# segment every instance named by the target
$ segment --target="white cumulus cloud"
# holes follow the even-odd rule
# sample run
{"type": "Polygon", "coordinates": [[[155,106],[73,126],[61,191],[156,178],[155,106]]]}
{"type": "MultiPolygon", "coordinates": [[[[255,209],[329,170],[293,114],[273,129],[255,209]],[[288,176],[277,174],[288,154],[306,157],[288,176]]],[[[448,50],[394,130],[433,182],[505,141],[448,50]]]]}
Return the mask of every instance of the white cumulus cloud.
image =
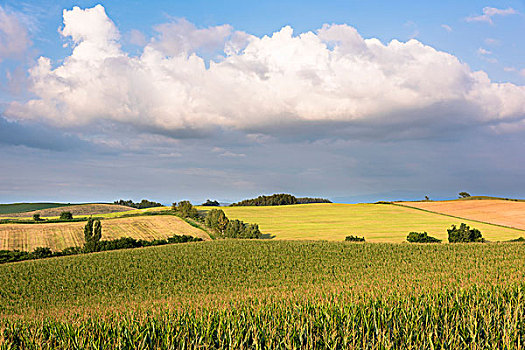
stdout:
{"type": "Polygon", "coordinates": [[[167,133],[193,132],[218,128],[245,131],[250,134],[267,134],[278,133],[290,127],[297,133],[314,131],[327,135],[349,131],[349,135],[368,129],[386,133],[415,128],[429,132],[451,125],[493,124],[510,120],[522,120],[525,116],[525,87],[506,83],[492,83],[484,72],[474,72],[454,56],[437,50],[416,40],[405,42],[394,40],[386,44],[377,39],[363,39],[355,28],[345,25],[325,25],[317,31],[296,34],[287,26],[269,36],[258,37],[235,31],[228,25],[200,29],[184,19],[155,27],[160,35],[146,44],[140,56],[130,56],[120,47],[118,30],[101,5],[88,9],[74,8],[64,12],[64,26],[60,33],[72,41],[73,53],[54,69],[49,58],[41,57],[30,71],[31,90],[37,97],[25,103],[12,103],[5,112],[9,119],[39,119],[58,126],[76,127],[105,120],[133,126],[145,131],[167,133]],[[199,53],[202,49],[222,53],[221,58],[207,62],[199,53]]]}

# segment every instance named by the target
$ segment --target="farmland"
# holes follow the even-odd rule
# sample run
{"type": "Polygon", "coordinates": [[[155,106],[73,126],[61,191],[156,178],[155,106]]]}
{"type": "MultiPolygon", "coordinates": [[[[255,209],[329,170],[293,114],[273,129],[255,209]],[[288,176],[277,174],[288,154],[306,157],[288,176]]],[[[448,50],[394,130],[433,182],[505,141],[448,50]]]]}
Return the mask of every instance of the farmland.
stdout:
{"type": "Polygon", "coordinates": [[[525,310],[523,277],[525,273],[525,244],[458,244],[454,245],[358,244],[337,242],[262,241],[226,240],[99,253],[0,265],[0,313],[3,317],[0,340],[29,347],[67,349],[73,344],[80,348],[135,348],[140,344],[143,349],[212,347],[217,348],[378,348],[518,348],[524,345],[525,322],[523,317],[525,310]]]}
{"type": "Polygon", "coordinates": [[[123,212],[134,210],[134,208],[119,205],[111,204],[83,204],[79,205],[71,205],[63,206],[52,208],[47,208],[43,209],[24,212],[11,213],[4,216],[15,217],[31,217],[35,214],[38,214],[42,217],[58,217],[60,213],[66,211],[71,212],[75,216],[85,216],[103,214],[123,212]]]}
{"type": "Polygon", "coordinates": [[[388,204],[306,204],[302,205],[258,207],[226,207],[222,208],[228,217],[258,224],[262,233],[268,236],[286,240],[301,239],[342,241],[348,235],[364,236],[368,242],[403,242],[410,231],[424,231],[433,236],[446,241],[447,237],[447,229],[453,224],[466,223],[481,230],[483,237],[491,241],[502,241],[516,238],[524,235],[523,231],[507,228],[421,211],[416,209],[388,204]]]}
{"type": "Polygon", "coordinates": [[[57,208],[67,206],[70,204],[58,203],[13,203],[11,204],[0,204],[0,216],[1,216],[13,213],[17,213],[33,211],[51,208],[57,208]]]}
{"type": "Polygon", "coordinates": [[[525,202],[521,201],[516,201],[492,199],[487,199],[483,200],[464,200],[442,201],[406,202],[400,202],[399,204],[404,206],[422,209],[438,213],[475,220],[522,229],[525,229],[525,202]]]}
{"type": "MultiPolygon", "coordinates": [[[[49,247],[54,251],[61,250],[67,247],[84,245],[83,229],[85,222],[26,224],[0,224],[0,249],[12,250],[16,249],[30,251],[37,247],[49,247]]],[[[205,239],[210,239],[204,231],[191,226],[179,218],[171,215],[163,215],[161,216],[141,216],[125,218],[107,219],[103,220],[103,239],[113,239],[123,237],[148,240],[157,239],[164,239],[175,234],[191,235],[205,239]]]]}

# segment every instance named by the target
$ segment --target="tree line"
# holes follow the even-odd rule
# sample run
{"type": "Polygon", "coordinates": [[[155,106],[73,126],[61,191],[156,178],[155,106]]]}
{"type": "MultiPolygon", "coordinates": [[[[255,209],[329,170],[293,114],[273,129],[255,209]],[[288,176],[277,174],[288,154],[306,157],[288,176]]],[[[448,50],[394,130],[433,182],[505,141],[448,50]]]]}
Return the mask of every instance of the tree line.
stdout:
{"type": "Polygon", "coordinates": [[[322,198],[298,197],[288,194],[283,193],[281,194],[275,194],[267,196],[263,195],[253,199],[248,199],[235,203],[231,204],[231,206],[267,206],[290,205],[298,204],[319,203],[332,203],[330,200],[322,198]]]}
{"type": "Polygon", "coordinates": [[[243,221],[236,219],[231,220],[227,218],[223,210],[219,209],[213,209],[208,211],[205,215],[201,215],[197,209],[188,201],[182,201],[178,203],[173,203],[172,209],[179,217],[192,219],[202,224],[207,228],[213,231],[216,237],[225,238],[232,238],[255,239],[260,238],[261,233],[257,224],[244,223],[243,221]]]}
{"type": "Polygon", "coordinates": [[[114,204],[131,207],[138,209],[144,209],[153,207],[157,207],[164,206],[160,203],[143,199],[139,203],[135,203],[131,200],[123,200],[121,199],[117,201],[114,201],[114,204]]]}

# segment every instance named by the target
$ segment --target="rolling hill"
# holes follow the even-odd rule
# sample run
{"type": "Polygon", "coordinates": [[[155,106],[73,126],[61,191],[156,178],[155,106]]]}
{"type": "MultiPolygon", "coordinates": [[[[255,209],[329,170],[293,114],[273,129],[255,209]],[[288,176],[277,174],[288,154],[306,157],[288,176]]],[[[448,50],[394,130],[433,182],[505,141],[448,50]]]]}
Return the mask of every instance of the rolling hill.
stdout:
{"type": "Polygon", "coordinates": [[[12,203],[10,204],[0,204],[0,215],[3,215],[15,213],[19,213],[39,210],[51,208],[56,208],[68,206],[71,204],[59,203],[12,203]]]}
{"type": "Polygon", "coordinates": [[[40,214],[41,217],[57,217],[61,213],[66,211],[70,212],[75,216],[85,216],[101,214],[115,213],[135,210],[135,208],[120,205],[110,204],[81,204],[77,205],[66,205],[58,207],[48,208],[30,211],[13,213],[5,215],[11,217],[31,217],[35,214],[40,214]]]}
{"type": "Polygon", "coordinates": [[[525,230],[525,202],[521,201],[514,201],[499,199],[480,199],[476,200],[462,200],[442,201],[400,202],[396,204],[408,207],[426,210],[432,212],[459,217],[467,219],[480,221],[525,230]]]}
{"type": "MultiPolygon", "coordinates": [[[[86,222],[23,224],[0,224],[0,250],[17,250],[31,251],[38,247],[49,247],[55,252],[71,246],[80,246],[84,244],[83,228],[86,222]]],[[[157,215],[155,216],[141,216],[125,218],[107,219],[102,220],[103,232],[102,239],[105,240],[126,237],[149,240],[156,239],[164,239],[175,234],[182,235],[189,235],[209,240],[209,236],[203,231],[190,225],[178,217],[169,215],[157,215]]]]}
{"type": "MultiPolygon", "coordinates": [[[[431,235],[446,241],[447,237],[447,229],[453,224],[458,225],[462,222],[481,230],[483,237],[491,241],[503,241],[523,236],[525,232],[515,229],[501,227],[419,210],[412,208],[389,204],[306,204],[299,205],[264,207],[227,207],[221,208],[230,219],[237,219],[258,224],[262,233],[269,237],[287,240],[295,239],[324,240],[340,241],[348,235],[364,236],[368,242],[403,242],[410,231],[425,231],[431,235]]],[[[201,210],[210,210],[205,207],[200,207],[201,210]]],[[[471,203],[479,203],[478,200],[471,203]]]]}

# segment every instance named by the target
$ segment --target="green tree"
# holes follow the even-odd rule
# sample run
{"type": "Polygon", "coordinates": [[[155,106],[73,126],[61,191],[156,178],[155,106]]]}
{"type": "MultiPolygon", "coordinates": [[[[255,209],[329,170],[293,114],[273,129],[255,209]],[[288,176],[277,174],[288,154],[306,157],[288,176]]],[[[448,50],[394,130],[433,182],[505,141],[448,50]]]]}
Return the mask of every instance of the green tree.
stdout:
{"type": "Polygon", "coordinates": [[[467,192],[461,192],[458,194],[460,198],[466,198],[472,196],[467,192]]]}
{"type": "Polygon", "coordinates": [[[84,250],[87,252],[91,252],[98,251],[100,244],[99,244],[102,234],[102,226],[100,220],[94,220],[91,218],[89,218],[84,228],[84,235],[85,239],[84,250]]]}
{"type": "Polygon", "coordinates": [[[181,217],[186,218],[198,219],[199,215],[197,209],[188,201],[180,201],[175,208],[176,211],[181,217]]]}
{"type": "Polygon", "coordinates": [[[73,216],[71,212],[67,211],[68,212],[61,212],[60,216],[60,220],[72,220],[73,218],[73,216]]]}
{"type": "Polygon", "coordinates": [[[205,225],[211,228],[221,235],[224,235],[227,226],[229,221],[222,209],[213,209],[207,212],[205,219],[205,225]]]}
{"type": "Polygon", "coordinates": [[[33,220],[36,221],[40,221],[42,220],[40,216],[40,214],[33,214],[33,220]]]}
{"type": "Polygon", "coordinates": [[[481,232],[477,229],[473,228],[472,229],[467,225],[465,223],[461,223],[459,228],[454,225],[449,229],[447,229],[448,235],[448,239],[450,243],[475,242],[484,242],[481,232]]]}

